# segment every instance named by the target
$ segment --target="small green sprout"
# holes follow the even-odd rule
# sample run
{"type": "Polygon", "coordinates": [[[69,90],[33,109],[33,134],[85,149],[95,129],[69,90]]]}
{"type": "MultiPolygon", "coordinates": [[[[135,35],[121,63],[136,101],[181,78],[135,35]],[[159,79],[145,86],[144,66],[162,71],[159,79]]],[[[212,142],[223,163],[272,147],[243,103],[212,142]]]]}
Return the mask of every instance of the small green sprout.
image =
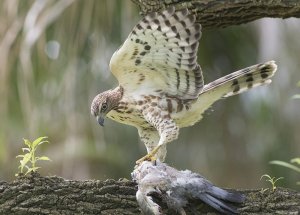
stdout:
{"type": "Polygon", "coordinates": [[[266,192],[266,191],[270,189],[268,188],[261,188],[261,190],[259,192],[262,194],[266,192]]]}
{"type": "Polygon", "coordinates": [[[26,154],[16,156],[17,158],[21,158],[19,167],[18,168],[20,169],[20,173],[25,174],[25,175],[31,172],[35,172],[36,170],[40,168],[41,167],[36,166],[37,161],[43,160],[46,161],[51,161],[48,157],[44,156],[39,157],[35,154],[38,147],[40,145],[44,143],[49,143],[49,141],[47,139],[47,137],[40,137],[38,138],[32,142],[26,139],[22,139],[24,140],[24,144],[28,147],[22,148],[22,151],[26,154]],[[30,166],[28,165],[31,164],[30,166]]]}
{"type": "MultiPolygon", "coordinates": [[[[275,191],[277,187],[276,188],[276,183],[278,180],[285,179],[282,177],[280,177],[276,179],[275,177],[272,177],[267,174],[265,174],[261,176],[260,180],[265,177],[267,182],[270,182],[272,186],[272,190],[273,192],[275,191]]],[[[264,192],[268,189],[263,189],[265,190],[261,190],[264,192]]]]}

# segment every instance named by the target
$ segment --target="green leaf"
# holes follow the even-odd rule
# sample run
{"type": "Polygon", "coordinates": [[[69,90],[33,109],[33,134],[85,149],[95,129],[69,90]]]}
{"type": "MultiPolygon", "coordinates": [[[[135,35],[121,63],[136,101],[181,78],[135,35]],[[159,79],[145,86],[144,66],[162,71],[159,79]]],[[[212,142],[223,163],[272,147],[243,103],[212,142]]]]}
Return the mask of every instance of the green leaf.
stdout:
{"type": "Polygon", "coordinates": [[[276,179],[275,178],[272,178],[276,180],[272,180],[274,181],[274,185],[278,180],[280,180],[284,179],[284,177],[280,177],[276,179]]]}
{"type": "Polygon", "coordinates": [[[45,137],[40,137],[33,141],[32,146],[34,148],[36,148],[37,145],[41,145],[42,143],[46,143],[49,141],[43,139],[47,139],[49,137],[43,136],[45,137]]]}
{"type": "Polygon", "coordinates": [[[22,140],[24,140],[24,144],[28,146],[30,149],[31,147],[31,142],[29,140],[25,139],[22,140]]]}
{"type": "Polygon", "coordinates": [[[22,148],[22,151],[25,152],[25,151],[30,152],[30,149],[28,148],[22,148]]]}
{"type": "Polygon", "coordinates": [[[22,160],[20,160],[20,165],[21,169],[20,167],[22,173],[23,169],[30,160],[30,158],[29,154],[26,154],[22,160]]]}
{"type": "Polygon", "coordinates": [[[267,177],[265,178],[271,179],[271,177],[267,174],[265,174],[261,176],[260,180],[262,180],[262,178],[267,177]]]}
{"type": "Polygon", "coordinates": [[[300,173],[300,168],[299,168],[296,166],[286,162],[282,161],[274,160],[275,161],[271,161],[270,164],[273,164],[289,168],[296,171],[300,173]]]}
{"type": "Polygon", "coordinates": [[[289,162],[293,163],[297,163],[296,164],[300,165],[300,158],[294,158],[289,162]]]}
{"type": "Polygon", "coordinates": [[[23,173],[23,169],[26,168],[27,170],[30,169],[27,165],[21,165],[17,168],[19,168],[21,173],[23,173]]]}
{"type": "Polygon", "coordinates": [[[28,169],[27,170],[31,168],[27,165],[26,165],[22,167],[24,168],[28,169]]]}
{"type": "Polygon", "coordinates": [[[36,170],[40,168],[41,167],[33,167],[35,168],[30,168],[26,171],[25,175],[26,175],[31,172],[35,172],[36,170]]]}
{"type": "Polygon", "coordinates": [[[29,169],[32,171],[35,171],[41,167],[34,167],[29,169]]]}
{"type": "Polygon", "coordinates": [[[44,156],[40,157],[37,157],[36,161],[37,160],[42,160],[47,161],[51,161],[48,157],[44,156]]]}
{"type": "Polygon", "coordinates": [[[300,80],[297,84],[298,87],[300,87],[300,80]]]}
{"type": "Polygon", "coordinates": [[[30,159],[31,157],[30,153],[26,153],[21,161],[27,163],[30,159]]]}

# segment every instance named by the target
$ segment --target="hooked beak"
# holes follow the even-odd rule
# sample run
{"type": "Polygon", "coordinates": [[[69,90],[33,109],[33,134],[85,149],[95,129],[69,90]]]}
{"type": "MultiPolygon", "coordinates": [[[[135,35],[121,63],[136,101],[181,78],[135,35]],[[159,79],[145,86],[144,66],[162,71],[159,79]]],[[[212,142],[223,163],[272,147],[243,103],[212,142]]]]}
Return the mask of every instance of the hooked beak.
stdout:
{"type": "Polygon", "coordinates": [[[103,128],[104,124],[104,117],[100,115],[101,116],[97,116],[97,120],[100,126],[101,125],[103,128]]]}

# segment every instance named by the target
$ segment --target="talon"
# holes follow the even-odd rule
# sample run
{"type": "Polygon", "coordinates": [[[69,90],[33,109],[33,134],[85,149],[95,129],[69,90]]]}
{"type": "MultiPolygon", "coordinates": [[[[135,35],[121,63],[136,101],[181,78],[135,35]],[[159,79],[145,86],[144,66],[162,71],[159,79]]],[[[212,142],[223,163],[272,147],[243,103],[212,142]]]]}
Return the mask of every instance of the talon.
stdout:
{"type": "Polygon", "coordinates": [[[137,166],[138,165],[142,163],[144,161],[149,161],[157,163],[156,162],[156,157],[154,156],[150,153],[148,154],[136,161],[137,166]]]}
{"type": "Polygon", "coordinates": [[[137,166],[138,165],[142,163],[144,161],[151,161],[155,166],[156,164],[156,159],[155,155],[161,146],[162,145],[159,145],[157,146],[149,153],[140,159],[136,161],[137,166]]]}

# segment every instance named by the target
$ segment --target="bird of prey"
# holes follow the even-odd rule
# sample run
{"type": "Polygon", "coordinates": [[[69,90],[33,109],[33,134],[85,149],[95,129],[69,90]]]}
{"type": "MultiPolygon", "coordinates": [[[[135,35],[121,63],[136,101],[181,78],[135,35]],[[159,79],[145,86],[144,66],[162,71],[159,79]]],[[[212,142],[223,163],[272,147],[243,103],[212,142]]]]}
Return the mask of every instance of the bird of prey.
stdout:
{"type": "Polygon", "coordinates": [[[115,88],[98,94],[94,99],[91,106],[91,113],[96,117],[99,124],[103,127],[105,116],[118,122],[136,127],[140,137],[147,149],[148,154],[137,161],[138,164],[145,160],[157,160],[164,161],[166,154],[166,144],[178,138],[179,128],[191,126],[200,121],[204,112],[217,100],[237,94],[258,86],[271,83],[270,79],[278,69],[274,61],[258,64],[232,73],[205,85],[200,67],[197,61],[198,42],[201,35],[201,25],[196,22],[196,17],[186,9],[176,11],[173,6],[161,12],[154,12],[147,15],[135,26],[124,43],[113,55],[110,62],[110,70],[117,79],[120,85],[115,88]]]}

